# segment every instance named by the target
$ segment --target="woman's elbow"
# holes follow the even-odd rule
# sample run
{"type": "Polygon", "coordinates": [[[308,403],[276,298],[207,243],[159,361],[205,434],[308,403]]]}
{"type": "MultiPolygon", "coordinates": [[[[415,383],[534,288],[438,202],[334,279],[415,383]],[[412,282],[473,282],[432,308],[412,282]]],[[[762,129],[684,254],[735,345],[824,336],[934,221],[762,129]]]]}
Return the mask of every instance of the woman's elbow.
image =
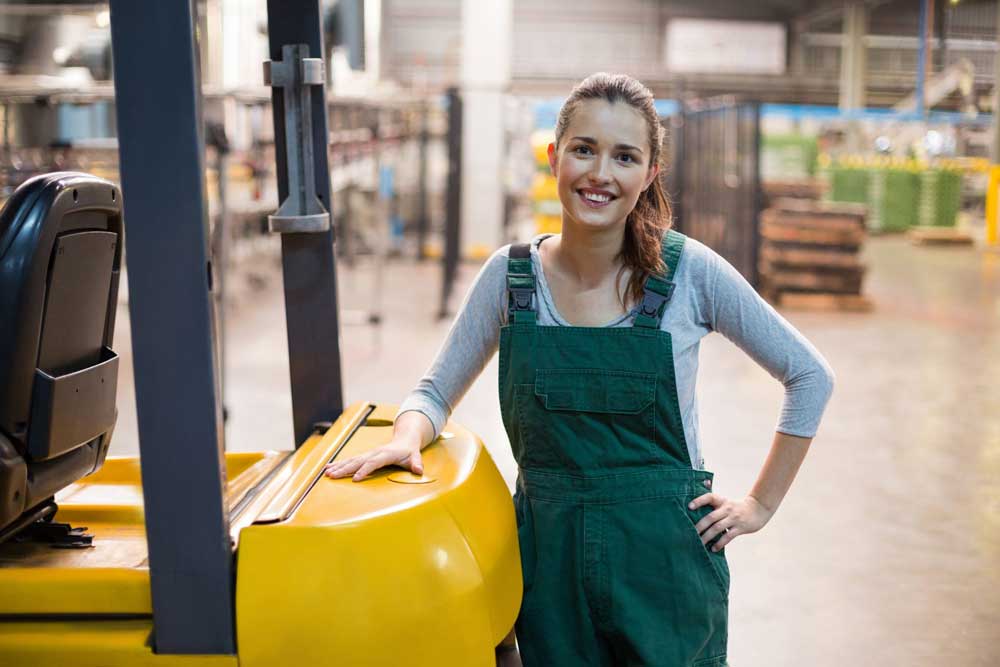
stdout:
{"type": "Polygon", "coordinates": [[[836,378],[834,370],[826,360],[821,358],[819,361],[817,372],[816,374],[819,386],[821,387],[823,398],[823,402],[826,403],[832,395],[835,384],[836,378]]]}

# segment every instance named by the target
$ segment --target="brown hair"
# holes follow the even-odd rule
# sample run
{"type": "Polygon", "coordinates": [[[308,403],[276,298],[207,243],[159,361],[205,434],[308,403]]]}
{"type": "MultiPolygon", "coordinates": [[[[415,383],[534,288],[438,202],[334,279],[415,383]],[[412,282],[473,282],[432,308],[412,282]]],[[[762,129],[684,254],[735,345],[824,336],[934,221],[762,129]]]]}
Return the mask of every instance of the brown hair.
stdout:
{"type": "MultiPolygon", "coordinates": [[[[648,188],[641,193],[634,208],[627,217],[623,244],[620,255],[624,263],[618,277],[619,282],[626,268],[632,271],[624,294],[619,294],[624,307],[626,294],[636,303],[641,300],[646,279],[652,275],[662,274],[666,268],[661,256],[661,240],[672,223],[671,209],[658,175],[648,188]]],[[[557,148],[569,125],[573,114],[582,101],[598,99],[611,103],[622,102],[636,109],[646,121],[651,154],[648,168],[660,163],[664,133],[654,106],[654,97],[650,90],[634,78],[623,74],[610,74],[601,72],[590,75],[575,87],[559,111],[555,131],[555,144],[557,148]]]]}

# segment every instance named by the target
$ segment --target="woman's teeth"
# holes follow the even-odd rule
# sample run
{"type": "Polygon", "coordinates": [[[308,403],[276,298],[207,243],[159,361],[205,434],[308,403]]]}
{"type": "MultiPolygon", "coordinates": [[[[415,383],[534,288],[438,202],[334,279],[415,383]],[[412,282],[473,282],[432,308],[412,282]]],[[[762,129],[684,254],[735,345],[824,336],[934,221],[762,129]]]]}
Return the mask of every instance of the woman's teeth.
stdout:
{"type": "Polygon", "coordinates": [[[605,203],[610,201],[611,197],[607,195],[596,194],[584,192],[583,197],[588,200],[597,203],[605,203]]]}

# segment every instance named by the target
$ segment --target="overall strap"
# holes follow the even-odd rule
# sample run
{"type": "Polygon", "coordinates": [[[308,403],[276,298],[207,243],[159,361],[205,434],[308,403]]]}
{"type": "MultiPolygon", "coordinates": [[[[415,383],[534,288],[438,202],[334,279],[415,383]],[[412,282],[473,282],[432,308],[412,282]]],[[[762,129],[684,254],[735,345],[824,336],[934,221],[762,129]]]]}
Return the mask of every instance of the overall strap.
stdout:
{"type": "Polygon", "coordinates": [[[535,304],[535,294],[536,284],[530,252],[530,245],[526,243],[511,245],[509,253],[507,277],[508,307],[509,320],[510,324],[535,323],[536,319],[535,304]]]}
{"type": "Polygon", "coordinates": [[[644,287],[644,294],[634,321],[634,327],[658,329],[666,305],[672,296],[676,285],[672,280],[681,256],[686,236],[670,229],[662,240],[661,247],[662,256],[667,268],[666,273],[662,276],[650,276],[647,280],[644,287]]]}

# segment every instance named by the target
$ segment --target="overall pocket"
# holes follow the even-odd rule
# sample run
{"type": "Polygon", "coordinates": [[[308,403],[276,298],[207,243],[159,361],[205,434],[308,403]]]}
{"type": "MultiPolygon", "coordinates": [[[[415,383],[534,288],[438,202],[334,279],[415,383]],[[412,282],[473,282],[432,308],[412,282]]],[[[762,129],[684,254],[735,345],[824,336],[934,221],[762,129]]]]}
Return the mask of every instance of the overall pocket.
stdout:
{"type": "Polygon", "coordinates": [[[724,599],[728,601],[730,584],[730,573],[724,550],[715,553],[706,545],[702,543],[701,538],[696,527],[696,523],[713,510],[712,506],[707,506],[694,510],[689,510],[687,504],[692,498],[687,499],[679,498],[674,500],[677,510],[685,516],[688,532],[692,552],[712,574],[724,599]]]}
{"type": "Polygon", "coordinates": [[[646,465],[655,459],[655,398],[657,383],[655,374],[632,371],[593,369],[537,369],[534,385],[518,386],[518,407],[526,441],[527,467],[559,468],[565,470],[590,470],[612,460],[616,466],[646,465]]]}

